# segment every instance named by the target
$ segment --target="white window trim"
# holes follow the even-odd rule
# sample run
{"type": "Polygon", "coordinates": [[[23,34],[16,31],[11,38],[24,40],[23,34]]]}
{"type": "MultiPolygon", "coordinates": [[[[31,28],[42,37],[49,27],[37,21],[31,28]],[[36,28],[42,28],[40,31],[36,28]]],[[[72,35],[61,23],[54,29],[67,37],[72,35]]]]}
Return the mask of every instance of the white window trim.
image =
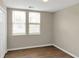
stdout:
{"type": "MultiPolygon", "coordinates": [[[[26,24],[25,29],[25,33],[16,33],[16,34],[12,32],[12,35],[14,36],[18,36],[22,35],[20,36],[25,35],[33,35],[37,36],[41,34],[41,18],[40,18],[40,22],[40,23],[29,23],[29,12],[30,12],[34,12],[35,11],[31,11],[27,12],[28,11],[24,11],[26,12],[26,19],[25,26],[26,24]],[[30,34],[29,31],[29,25],[32,24],[36,25],[34,24],[39,25],[40,25],[40,33],[36,33],[30,34]]],[[[19,10],[12,10],[15,11],[21,11],[19,10]]],[[[37,12],[38,13],[39,13],[41,12],[37,12]]],[[[40,16],[41,17],[41,13],[40,15],[40,16]]],[[[13,27],[12,30],[13,32],[13,27]]],[[[12,24],[13,26],[13,23],[12,24]]],[[[35,12],[35,13],[36,13],[36,12],[35,12]]]]}
{"type": "MultiPolygon", "coordinates": [[[[13,12],[16,11],[21,11],[19,10],[12,10],[12,35],[14,36],[25,35],[26,35],[26,18],[25,19],[25,23],[14,23],[13,20],[13,12]],[[25,24],[25,33],[13,33],[13,25],[16,24],[25,24]]],[[[25,15],[26,17],[26,12],[25,11],[25,15]]],[[[24,11],[23,10],[23,12],[24,12],[24,11]]]]}

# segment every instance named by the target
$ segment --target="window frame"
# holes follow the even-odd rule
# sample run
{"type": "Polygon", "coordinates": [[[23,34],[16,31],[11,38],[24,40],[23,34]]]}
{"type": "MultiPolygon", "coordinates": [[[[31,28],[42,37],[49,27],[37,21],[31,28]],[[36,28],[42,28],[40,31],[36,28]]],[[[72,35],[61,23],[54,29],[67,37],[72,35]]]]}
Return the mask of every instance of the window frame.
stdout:
{"type": "MultiPolygon", "coordinates": [[[[25,12],[25,17],[26,15],[25,20],[25,33],[21,34],[23,33],[19,34],[13,34],[13,21],[12,24],[12,35],[14,36],[18,36],[22,35],[20,36],[25,35],[40,35],[41,33],[41,13],[36,11],[31,11],[19,10],[15,9],[15,10],[12,10],[12,14],[13,12],[14,11],[21,11],[25,12]],[[40,15],[40,23],[29,23],[29,13],[32,12],[39,13],[40,15]],[[29,31],[29,26],[30,24],[39,25],[40,26],[40,30],[38,34],[34,33],[36,34],[30,34],[29,31]]],[[[12,22],[13,20],[13,13],[12,15],[12,22]]]]}
{"type": "Polygon", "coordinates": [[[26,18],[27,20],[26,15],[27,12],[26,11],[18,10],[12,10],[12,35],[14,36],[25,35],[26,35],[27,31],[26,33],[26,18]],[[13,22],[13,13],[14,11],[18,11],[25,12],[25,22],[23,23],[17,23],[13,22]],[[16,24],[25,24],[25,31],[24,29],[25,33],[13,33],[13,25],[15,25],[16,24]]]}
{"type": "MultiPolygon", "coordinates": [[[[34,25],[39,25],[40,26],[39,29],[40,29],[39,33],[35,33],[31,34],[29,32],[30,26],[28,29],[28,34],[31,35],[40,35],[41,34],[41,13],[39,12],[31,11],[27,14],[29,15],[30,12],[37,13],[39,13],[40,15],[40,23],[30,23],[28,18],[28,26],[33,24],[34,25]]],[[[29,17],[30,16],[28,16],[28,17],[29,17]]]]}

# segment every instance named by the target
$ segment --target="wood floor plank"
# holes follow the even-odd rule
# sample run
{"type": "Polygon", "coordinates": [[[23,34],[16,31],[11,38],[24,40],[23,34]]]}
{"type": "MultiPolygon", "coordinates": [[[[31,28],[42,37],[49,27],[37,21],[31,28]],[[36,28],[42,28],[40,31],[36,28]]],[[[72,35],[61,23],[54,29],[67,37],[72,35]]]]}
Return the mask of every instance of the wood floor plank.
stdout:
{"type": "Polygon", "coordinates": [[[20,50],[12,51],[10,51],[5,55],[5,58],[73,58],[73,57],[69,55],[64,52],[53,46],[49,46],[45,47],[35,48],[20,50]]]}

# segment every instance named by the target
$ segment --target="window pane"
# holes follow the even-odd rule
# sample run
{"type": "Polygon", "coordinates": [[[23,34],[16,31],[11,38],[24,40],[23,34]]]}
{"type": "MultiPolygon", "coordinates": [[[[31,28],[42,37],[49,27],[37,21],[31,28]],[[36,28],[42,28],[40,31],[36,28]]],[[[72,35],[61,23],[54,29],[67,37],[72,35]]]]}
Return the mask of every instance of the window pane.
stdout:
{"type": "Polygon", "coordinates": [[[13,24],[13,34],[17,35],[18,33],[18,35],[25,34],[26,34],[25,28],[25,24],[13,24]]]}
{"type": "Polygon", "coordinates": [[[34,12],[29,12],[29,23],[40,23],[40,13],[34,12]]]}
{"type": "Polygon", "coordinates": [[[33,24],[29,25],[29,34],[40,34],[40,25],[31,25],[33,24]]]}
{"type": "Polygon", "coordinates": [[[13,17],[12,22],[15,23],[25,23],[26,21],[26,12],[22,11],[13,11],[12,16],[13,17]]]}

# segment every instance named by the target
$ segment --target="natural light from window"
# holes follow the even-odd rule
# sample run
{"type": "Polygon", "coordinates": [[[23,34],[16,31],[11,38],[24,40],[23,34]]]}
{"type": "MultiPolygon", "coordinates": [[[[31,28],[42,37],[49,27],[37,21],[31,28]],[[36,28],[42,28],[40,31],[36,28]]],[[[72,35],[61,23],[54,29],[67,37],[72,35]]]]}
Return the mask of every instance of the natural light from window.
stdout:
{"type": "Polygon", "coordinates": [[[12,14],[13,18],[12,19],[12,31],[13,35],[25,35],[26,33],[26,12],[22,11],[13,11],[12,14]]]}
{"type": "Polygon", "coordinates": [[[40,13],[34,12],[29,12],[29,34],[32,34],[30,35],[35,34],[39,35],[40,33],[40,13]]]}
{"type": "Polygon", "coordinates": [[[25,11],[15,11],[15,9],[12,13],[12,34],[15,35],[40,35],[40,13],[38,12],[28,12],[28,13],[25,11]],[[28,16],[28,14],[29,14],[29,15],[28,16]],[[28,17],[29,17],[29,18],[28,19],[28,17]]]}

